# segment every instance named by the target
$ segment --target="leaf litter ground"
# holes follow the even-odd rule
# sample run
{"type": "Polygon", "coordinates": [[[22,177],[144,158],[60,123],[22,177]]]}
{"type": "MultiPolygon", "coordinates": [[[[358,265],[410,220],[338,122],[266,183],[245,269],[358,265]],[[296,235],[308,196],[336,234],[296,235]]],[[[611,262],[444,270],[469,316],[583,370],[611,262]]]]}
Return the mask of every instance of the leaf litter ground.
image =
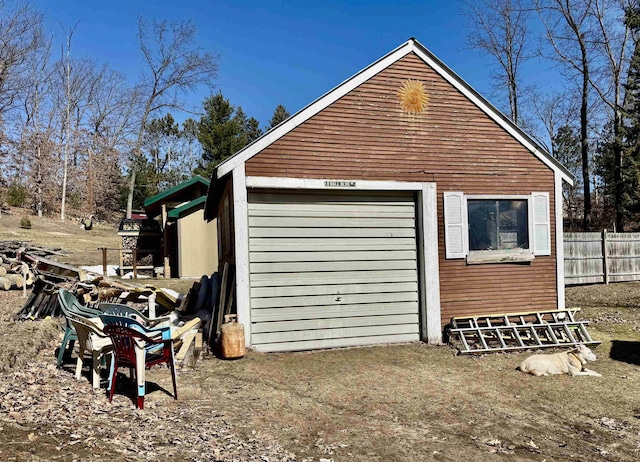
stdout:
{"type": "Polygon", "coordinates": [[[405,461],[478,459],[483,460],[638,460],[640,456],[640,365],[633,348],[640,352],[640,282],[568,288],[568,305],[582,307],[580,317],[591,320],[591,336],[603,342],[595,351],[600,358],[590,367],[603,374],[604,378],[559,376],[539,378],[522,374],[515,369],[530,352],[485,355],[474,357],[456,356],[455,349],[415,344],[267,355],[252,353],[237,361],[222,361],[209,356],[199,361],[195,369],[181,368],[178,378],[179,401],[174,401],[166,390],[171,390],[170,375],[164,367],[148,373],[148,392],[144,411],[135,410],[130,397],[134,391],[125,379],[110,404],[103,391],[92,391],[87,371],[80,382],[73,379],[74,363],[55,369],[55,351],[62,333],[55,321],[14,322],[12,318],[23,302],[19,292],[0,292],[0,460],[224,460],[251,461],[306,460],[405,461]],[[633,347],[627,356],[612,355],[620,342],[633,347]]]}

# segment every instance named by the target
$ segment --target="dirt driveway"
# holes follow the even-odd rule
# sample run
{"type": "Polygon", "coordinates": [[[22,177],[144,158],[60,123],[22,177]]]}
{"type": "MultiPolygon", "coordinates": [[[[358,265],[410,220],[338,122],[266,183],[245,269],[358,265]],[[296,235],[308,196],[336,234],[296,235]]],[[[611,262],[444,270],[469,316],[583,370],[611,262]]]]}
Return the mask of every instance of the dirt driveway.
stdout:
{"type": "MultiPolygon", "coordinates": [[[[53,368],[55,340],[37,355],[24,346],[29,365],[14,367],[0,376],[0,460],[256,460],[413,461],[436,460],[636,460],[640,459],[640,370],[634,348],[640,351],[640,309],[635,304],[588,307],[580,297],[581,289],[569,289],[570,301],[580,300],[584,316],[595,321],[590,329],[593,337],[604,342],[596,349],[599,359],[591,368],[603,374],[604,378],[562,376],[539,378],[522,374],[514,369],[529,353],[496,354],[477,357],[456,356],[453,348],[413,344],[314,352],[266,355],[253,353],[238,361],[221,361],[210,357],[198,363],[196,370],[182,369],[178,377],[179,401],[173,401],[164,390],[172,390],[168,370],[151,370],[145,411],[136,411],[123,389],[110,405],[102,392],[93,393],[86,377],[78,383],[72,379],[71,364],[61,371],[53,368]],[[611,359],[611,350],[624,343],[627,354],[611,359]]],[[[0,344],[11,341],[21,327],[11,323],[5,314],[0,323],[0,344]]],[[[18,301],[0,293],[0,313],[15,312],[18,301]]],[[[627,293],[633,293],[640,285],[630,284],[627,293]]],[[[625,292],[623,285],[617,284],[617,291],[625,292]]],[[[39,335],[49,335],[46,328],[39,335]]]]}

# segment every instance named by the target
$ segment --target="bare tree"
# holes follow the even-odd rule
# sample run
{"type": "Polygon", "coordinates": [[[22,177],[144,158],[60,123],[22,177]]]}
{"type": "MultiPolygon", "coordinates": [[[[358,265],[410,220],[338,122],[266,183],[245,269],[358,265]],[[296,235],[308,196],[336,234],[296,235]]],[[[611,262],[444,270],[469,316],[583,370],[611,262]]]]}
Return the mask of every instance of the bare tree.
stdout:
{"type": "Polygon", "coordinates": [[[623,143],[623,78],[629,63],[628,53],[631,42],[631,33],[628,23],[623,20],[625,11],[630,8],[637,7],[637,1],[603,0],[592,0],[590,7],[595,24],[593,39],[594,51],[600,59],[601,65],[595,68],[589,78],[592,85],[603,102],[613,114],[612,122],[613,142],[612,148],[614,156],[614,201],[616,216],[616,227],[619,232],[624,231],[624,213],[622,204],[624,191],[622,159],[623,143]]]}
{"type": "Polygon", "coordinates": [[[535,138],[554,156],[552,140],[560,127],[573,124],[579,117],[579,102],[575,97],[575,93],[560,91],[556,91],[545,93],[534,91],[531,97],[531,112],[536,121],[537,132],[544,131],[544,138],[541,134],[535,138]],[[542,128],[538,128],[541,124],[542,128]]]}
{"type": "Polygon", "coordinates": [[[69,149],[71,140],[71,67],[70,54],[72,37],[77,25],[70,28],[66,35],[66,54],[63,50],[63,55],[65,71],[66,89],[66,104],[65,121],[66,131],[64,152],[63,161],[63,172],[62,189],[60,215],[61,220],[65,221],[67,186],[69,149]]]}
{"type": "Polygon", "coordinates": [[[47,43],[42,47],[33,49],[29,58],[29,66],[30,70],[25,77],[28,83],[22,94],[23,123],[21,133],[21,156],[24,164],[29,164],[35,186],[35,194],[34,199],[36,212],[39,217],[43,216],[44,193],[45,173],[48,155],[44,150],[45,140],[51,124],[43,130],[43,111],[47,98],[51,91],[51,78],[52,70],[49,63],[51,48],[51,41],[43,39],[42,43],[47,43]]]}
{"type": "MultiPolygon", "coordinates": [[[[133,151],[134,160],[141,155],[141,148],[147,123],[153,114],[169,109],[185,110],[185,105],[183,98],[187,93],[202,85],[212,85],[217,73],[217,57],[203,50],[195,44],[197,29],[191,21],[169,22],[152,20],[150,25],[140,17],[138,23],[139,44],[147,71],[142,78],[141,89],[143,101],[139,128],[133,151]]],[[[127,206],[127,217],[131,216],[136,171],[134,169],[131,173],[127,206]]]]}
{"type": "Polygon", "coordinates": [[[575,122],[578,118],[578,111],[579,101],[575,99],[575,94],[557,91],[549,93],[534,93],[531,100],[531,112],[543,128],[544,136],[537,137],[541,144],[575,176],[576,180],[573,186],[563,182],[563,203],[571,228],[575,225],[578,204],[582,204],[582,179],[580,178],[581,164],[580,145],[579,138],[576,146],[574,132],[578,132],[575,122]]]}
{"type": "Polygon", "coordinates": [[[41,14],[33,9],[29,4],[22,5],[17,1],[13,8],[7,7],[6,1],[0,0],[0,118],[8,110],[14,107],[20,94],[28,83],[28,79],[23,78],[29,71],[29,57],[32,52],[44,45],[42,32],[43,28],[43,22],[41,14]]]}
{"type": "Polygon", "coordinates": [[[119,168],[120,152],[127,148],[129,137],[134,134],[134,126],[138,119],[136,111],[138,107],[138,99],[135,88],[130,88],[127,84],[125,76],[103,66],[96,76],[96,82],[92,97],[88,102],[85,130],[88,138],[85,143],[87,153],[86,172],[88,213],[100,216],[105,215],[116,207],[121,175],[119,168]]]}
{"type": "Polygon", "coordinates": [[[511,121],[520,123],[519,101],[522,90],[521,85],[520,73],[523,62],[532,56],[530,45],[532,43],[528,28],[528,22],[531,11],[523,5],[529,3],[522,0],[464,0],[464,12],[471,30],[467,37],[468,46],[492,57],[496,62],[497,69],[493,76],[495,88],[507,88],[511,121]]]}
{"type": "Polygon", "coordinates": [[[590,230],[592,221],[590,178],[589,145],[589,100],[591,84],[590,76],[592,56],[593,51],[590,38],[592,34],[591,14],[592,0],[536,0],[536,7],[545,28],[547,41],[553,52],[552,56],[571,77],[577,77],[577,83],[580,93],[580,136],[584,198],[583,230],[590,230]]]}

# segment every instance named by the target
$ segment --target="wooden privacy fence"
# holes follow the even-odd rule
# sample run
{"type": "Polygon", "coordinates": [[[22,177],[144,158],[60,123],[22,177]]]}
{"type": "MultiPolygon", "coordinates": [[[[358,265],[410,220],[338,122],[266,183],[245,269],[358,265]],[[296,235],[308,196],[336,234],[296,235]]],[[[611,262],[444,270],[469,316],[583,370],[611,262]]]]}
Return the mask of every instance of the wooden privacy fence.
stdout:
{"type": "Polygon", "coordinates": [[[588,232],[578,233],[564,233],[564,251],[565,285],[618,282],[640,280],[640,233],[612,233],[605,230],[601,233],[588,232]]]}

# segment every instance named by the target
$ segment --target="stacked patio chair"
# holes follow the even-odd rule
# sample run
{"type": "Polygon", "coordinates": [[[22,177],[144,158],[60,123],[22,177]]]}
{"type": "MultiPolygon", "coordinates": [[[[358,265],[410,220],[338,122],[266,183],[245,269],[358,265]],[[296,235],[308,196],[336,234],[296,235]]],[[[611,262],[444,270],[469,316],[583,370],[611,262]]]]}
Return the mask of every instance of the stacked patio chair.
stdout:
{"type": "Polygon", "coordinates": [[[109,385],[109,399],[112,400],[115,391],[118,371],[119,367],[129,367],[131,372],[135,374],[137,389],[136,404],[138,408],[143,409],[146,390],[145,375],[145,370],[157,364],[167,363],[171,371],[173,386],[173,397],[177,400],[177,390],[173,344],[170,328],[165,327],[150,329],[131,317],[118,316],[103,314],[99,316],[104,325],[104,332],[110,336],[114,349],[114,355],[111,367],[109,385]]]}

